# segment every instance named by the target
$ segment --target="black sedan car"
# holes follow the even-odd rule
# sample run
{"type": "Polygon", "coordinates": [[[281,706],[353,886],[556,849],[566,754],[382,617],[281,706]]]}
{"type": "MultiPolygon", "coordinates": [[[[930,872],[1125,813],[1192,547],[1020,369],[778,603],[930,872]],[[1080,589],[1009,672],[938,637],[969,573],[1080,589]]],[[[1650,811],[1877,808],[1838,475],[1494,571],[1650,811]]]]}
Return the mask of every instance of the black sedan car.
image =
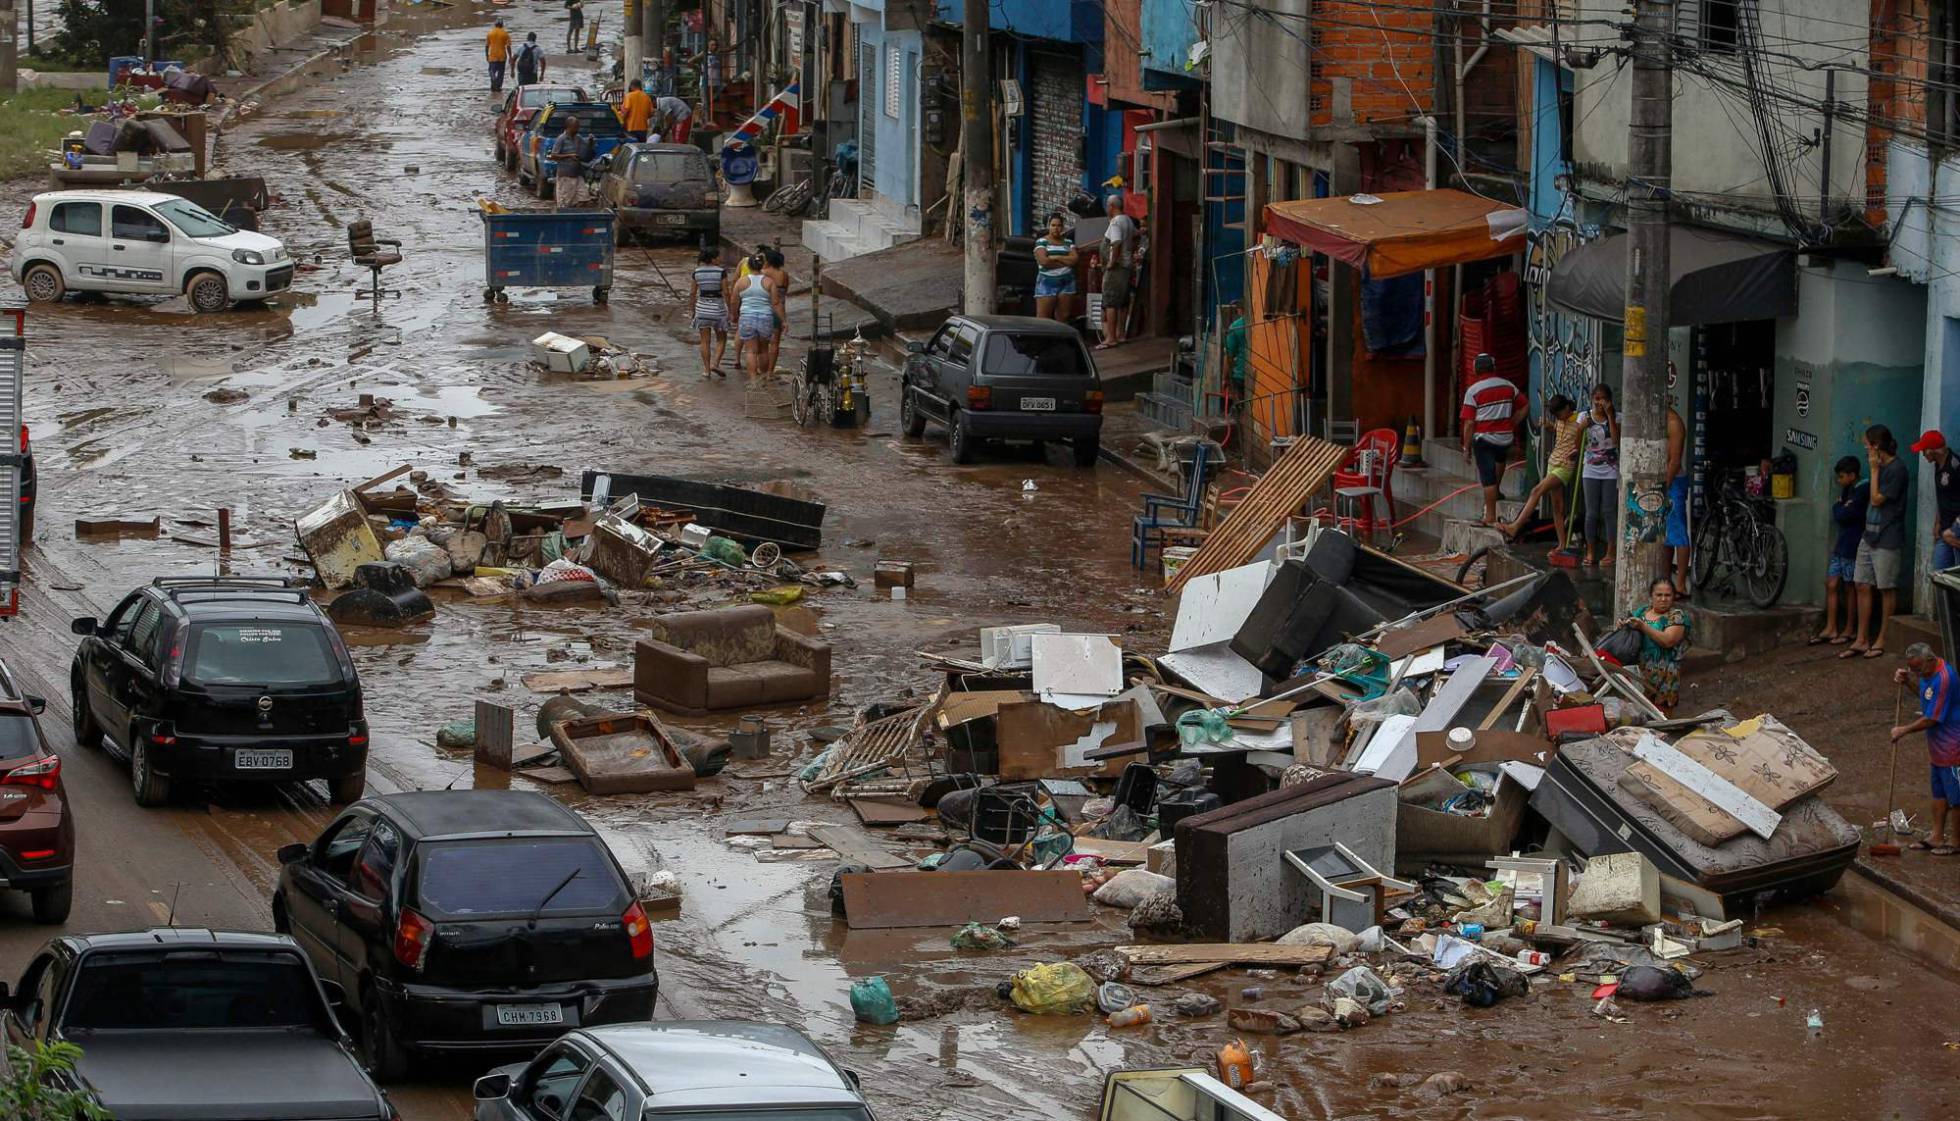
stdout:
{"type": "Polygon", "coordinates": [[[585,820],[545,795],[521,790],[416,791],[366,799],[345,810],[312,844],[291,844],[278,851],[282,868],[272,904],[275,929],[293,935],[323,977],[344,987],[359,1021],[370,1068],[384,1081],[402,1074],[412,1052],[532,1052],[573,1027],[651,1020],[657,991],[651,925],[612,854],[585,820]]]}

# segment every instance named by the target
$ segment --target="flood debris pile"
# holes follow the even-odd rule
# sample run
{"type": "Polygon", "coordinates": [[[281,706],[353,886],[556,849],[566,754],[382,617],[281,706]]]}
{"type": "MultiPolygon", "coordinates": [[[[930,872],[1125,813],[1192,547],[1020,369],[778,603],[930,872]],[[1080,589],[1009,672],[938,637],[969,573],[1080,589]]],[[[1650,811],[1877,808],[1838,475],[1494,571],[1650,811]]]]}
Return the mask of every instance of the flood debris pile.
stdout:
{"type": "MultiPolygon", "coordinates": [[[[1409,1005],[1530,1005],[1551,986],[1578,986],[1603,1020],[1635,1019],[1627,1005],[1705,995],[1696,980],[1749,937],[1744,925],[1765,905],[1830,889],[1856,854],[1860,836],[1819,795],[1836,775],[1829,761],[1772,716],[1713,712],[1669,720],[1646,699],[1638,674],[1593,647],[1594,622],[1571,582],[1557,570],[1473,591],[1323,530],[1265,560],[1185,578],[1166,651],[1122,650],[1116,639],[1045,624],[981,629],[978,650],[922,655],[943,683],[926,705],[874,712],[809,758],[799,777],[807,793],[850,804],[862,824],[810,830],[823,847],[800,858],[838,860],[832,904],[850,928],[945,928],[952,948],[974,955],[1026,954],[1051,924],[1097,922],[1129,933],[1107,951],[1002,972],[996,1006],[1031,1014],[1100,1013],[1112,1032],[1156,1018],[1216,1019],[1226,1052],[1240,1036],[1371,1030],[1409,1005]],[[1246,971],[1258,981],[1220,999],[1222,970],[1246,971]]],[[[1408,1083],[1410,1091],[1437,1097],[1469,1088],[1460,1074],[1444,1072],[1408,1083]]],[[[941,1014],[943,1001],[898,992],[894,1016],[941,1014]]],[[[1223,1054],[1216,1073],[1234,1087],[1262,1080],[1223,1054]]]]}

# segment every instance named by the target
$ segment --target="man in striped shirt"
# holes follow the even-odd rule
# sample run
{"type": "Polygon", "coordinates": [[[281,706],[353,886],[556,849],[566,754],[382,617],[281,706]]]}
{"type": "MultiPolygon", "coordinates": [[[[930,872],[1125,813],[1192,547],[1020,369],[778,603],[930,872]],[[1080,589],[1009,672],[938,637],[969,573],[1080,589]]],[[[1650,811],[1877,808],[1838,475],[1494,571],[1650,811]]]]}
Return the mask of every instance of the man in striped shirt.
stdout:
{"type": "Polygon", "coordinates": [[[1483,492],[1484,506],[1483,525],[1498,525],[1496,504],[1502,472],[1516,439],[1516,429],[1528,410],[1526,400],[1514,384],[1496,373],[1494,357],[1480,352],[1474,363],[1476,379],[1465,394],[1460,412],[1462,445],[1465,455],[1474,459],[1483,492]]]}

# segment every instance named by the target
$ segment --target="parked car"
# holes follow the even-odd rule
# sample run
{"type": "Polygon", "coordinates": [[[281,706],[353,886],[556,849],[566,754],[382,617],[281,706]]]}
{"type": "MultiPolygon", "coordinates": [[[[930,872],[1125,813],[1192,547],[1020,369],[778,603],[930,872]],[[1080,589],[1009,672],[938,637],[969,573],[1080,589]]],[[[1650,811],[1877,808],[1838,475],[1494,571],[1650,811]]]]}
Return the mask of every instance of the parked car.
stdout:
{"type": "Polygon", "coordinates": [[[116,1121],[316,1121],[396,1121],[392,1107],[360,1065],[333,1011],[333,1000],[290,937],[171,927],[147,931],[56,938],[36,954],[14,988],[0,982],[0,1028],[9,1044],[66,1041],[82,1048],[72,1083],[62,1088],[88,1090],[116,1121]]]}
{"type": "Polygon", "coordinates": [[[186,198],[156,192],[113,190],[70,190],[37,194],[27,209],[11,260],[11,271],[32,302],[58,302],[69,290],[140,295],[185,295],[198,312],[219,312],[236,302],[260,301],[291,286],[295,267],[281,241],[261,233],[237,229],[186,198]]]}
{"type": "Polygon", "coordinates": [[[622,246],[638,235],[679,235],[709,246],[719,245],[719,194],[712,166],[705,153],[691,144],[625,144],[614,150],[596,191],[601,204],[615,210],[617,238],[622,246]]]}
{"type": "Polygon", "coordinates": [[[572,1027],[650,1020],[657,993],[651,924],[610,851],[586,821],[545,794],[505,790],[416,791],[366,799],[347,809],[311,844],[292,843],[278,850],[282,867],[272,903],[275,929],[292,934],[325,977],[344,986],[360,1019],[369,1068],[385,1081],[401,1073],[414,1052],[533,1051],[572,1027]]]}
{"type": "Polygon", "coordinates": [[[547,104],[539,108],[519,140],[519,158],[516,170],[520,184],[530,187],[539,198],[549,198],[553,190],[554,175],[548,167],[550,146],[563,131],[565,118],[572,114],[580,119],[580,133],[592,140],[591,160],[603,157],[627,140],[624,127],[611,104],[603,102],[564,102],[547,104]]]}
{"type": "Polygon", "coordinates": [[[161,577],[127,595],[105,621],[78,617],[71,627],[81,638],[70,675],[75,737],[85,747],[97,745],[105,734],[128,755],[135,800],[146,807],[163,804],[185,783],[214,780],[275,781],[325,779],[334,804],[353,802],[364,793],[368,740],[360,682],[344,641],[303,588],[283,577],[161,577]]]}
{"type": "Polygon", "coordinates": [[[789,1026],[740,1021],[674,1021],[569,1032],[529,1063],[501,1068],[476,1081],[476,1121],[604,1121],[714,1121],[718,1118],[767,1119],[771,1121],[873,1121],[855,1075],[841,1068],[809,1037],[789,1026]]]}
{"type": "Polygon", "coordinates": [[[76,849],[74,823],[62,785],[61,760],[40,727],[37,716],[45,709],[45,699],[24,693],[5,662],[0,662],[0,884],[29,894],[36,922],[59,923],[67,919],[71,907],[73,866],[76,849]]]}
{"type": "Polygon", "coordinates": [[[1068,441],[1078,466],[1094,466],[1099,453],[1103,394],[1092,358],[1073,328],[1051,320],[1011,316],[954,316],[925,343],[913,345],[903,368],[900,409],[905,435],[920,437],[929,421],[946,427],[953,461],[972,463],[983,440],[1068,441]]]}
{"type": "Polygon", "coordinates": [[[539,109],[549,104],[588,101],[588,96],[582,87],[556,84],[533,84],[514,88],[508,93],[493,127],[496,155],[507,170],[515,171],[517,166],[518,142],[539,109]]]}

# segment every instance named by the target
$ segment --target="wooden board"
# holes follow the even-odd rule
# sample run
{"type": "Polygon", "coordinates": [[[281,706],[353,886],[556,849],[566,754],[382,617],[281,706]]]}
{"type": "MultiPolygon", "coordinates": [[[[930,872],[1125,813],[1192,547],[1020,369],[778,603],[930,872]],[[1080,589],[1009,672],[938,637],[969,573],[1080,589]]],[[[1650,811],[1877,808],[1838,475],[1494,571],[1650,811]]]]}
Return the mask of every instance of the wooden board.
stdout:
{"type": "Polygon", "coordinates": [[[932,817],[931,812],[911,801],[866,797],[849,798],[849,804],[861,822],[869,826],[893,826],[926,821],[932,817]]]}
{"type": "Polygon", "coordinates": [[[1177,571],[1165,589],[1177,593],[1189,579],[1249,564],[1270,539],[1321,489],[1352,450],[1312,437],[1301,437],[1259,480],[1232,509],[1229,516],[1208,535],[1198,551],[1177,571]]]}
{"type": "Polygon", "coordinates": [[[694,789],[696,774],[661,726],[648,712],[642,712],[559,722],[552,727],[551,738],[565,762],[586,789],[593,794],[640,793],[694,789]]]}
{"type": "Polygon", "coordinates": [[[631,687],[633,683],[633,671],[631,667],[610,667],[606,668],[560,671],[547,671],[525,674],[520,679],[525,688],[538,693],[576,693],[599,689],[614,689],[631,687]]]}
{"type": "Polygon", "coordinates": [[[1389,630],[1383,633],[1374,645],[1379,652],[1393,661],[1461,637],[1465,634],[1464,628],[1452,612],[1445,612],[1408,626],[1389,630]]]}
{"type": "Polygon", "coordinates": [[[1135,702],[1113,700],[1092,713],[1075,713],[1035,700],[1000,705],[995,716],[1000,776],[1007,780],[1089,776],[1118,777],[1125,764],[1111,757],[1098,761],[1085,755],[1083,765],[1070,766],[1063,763],[1064,750],[1089,735],[1099,722],[1113,725],[1111,732],[1098,744],[1090,744],[1087,750],[1109,754],[1111,749],[1124,745],[1144,743],[1135,702]]]}
{"type": "Polygon", "coordinates": [[[1653,795],[1647,799],[1666,817],[1704,844],[1711,846],[1742,830],[1734,828],[1737,824],[1767,841],[1773,836],[1782,816],[1755,796],[1691,756],[1650,733],[1642,737],[1633,750],[1639,762],[1629,769],[1623,780],[1643,787],[1653,795]]]}
{"type": "Polygon", "coordinates": [[[1179,983],[1226,967],[1226,963],[1212,962],[1161,966],[1139,967],[1132,969],[1127,979],[1131,984],[1145,986],[1156,986],[1179,983]]]}
{"type": "Polygon", "coordinates": [[[1093,856],[1108,865],[1141,865],[1146,862],[1149,845],[1143,842],[1128,842],[1089,837],[1079,837],[1074,840],[1072,851],[1077,854],[1093,856]]]}
{"type": "Polygon", "coordinates": [[[854,929],[888,929],[933,926],[956,926],[972,921],[991,924],[1011,914],[1027,922],[1090,922],[1091,908],[1081,889],[1081,875],[1069,870],[1054,871],[997,871],[921,872],[880,874],[854,873],[841,876],[848,925],[854,929]]]}
{"type": "Polygon", "coordinates": [[[789,826],[789,820],[785,818],[740,818],[727,821],[723,827],[724,836],[757,835],[772,835],[781,833],[789,826]]]}
{"type": "Polygon", "coordinates": [[[1223,965],[1236,964],[1250,965],[1297,966],[1324,964],[1333,956],[1333,947],[1325,945],[1285,946],[1272,943],[1193,943],[1183,944],[1122,945],[1115,948],[1133,965],[1165,965],[1207,963],[1223,965]]]}
{"type": "Polygon", "coordinates": [[[835,851],[842,862],[862,864],[875,870],[912,869],[916,862],[898,857],[887,851],[874,839],[857,826],[833,824],[811,826],[807,833],[825,846],[835,851]]]}

